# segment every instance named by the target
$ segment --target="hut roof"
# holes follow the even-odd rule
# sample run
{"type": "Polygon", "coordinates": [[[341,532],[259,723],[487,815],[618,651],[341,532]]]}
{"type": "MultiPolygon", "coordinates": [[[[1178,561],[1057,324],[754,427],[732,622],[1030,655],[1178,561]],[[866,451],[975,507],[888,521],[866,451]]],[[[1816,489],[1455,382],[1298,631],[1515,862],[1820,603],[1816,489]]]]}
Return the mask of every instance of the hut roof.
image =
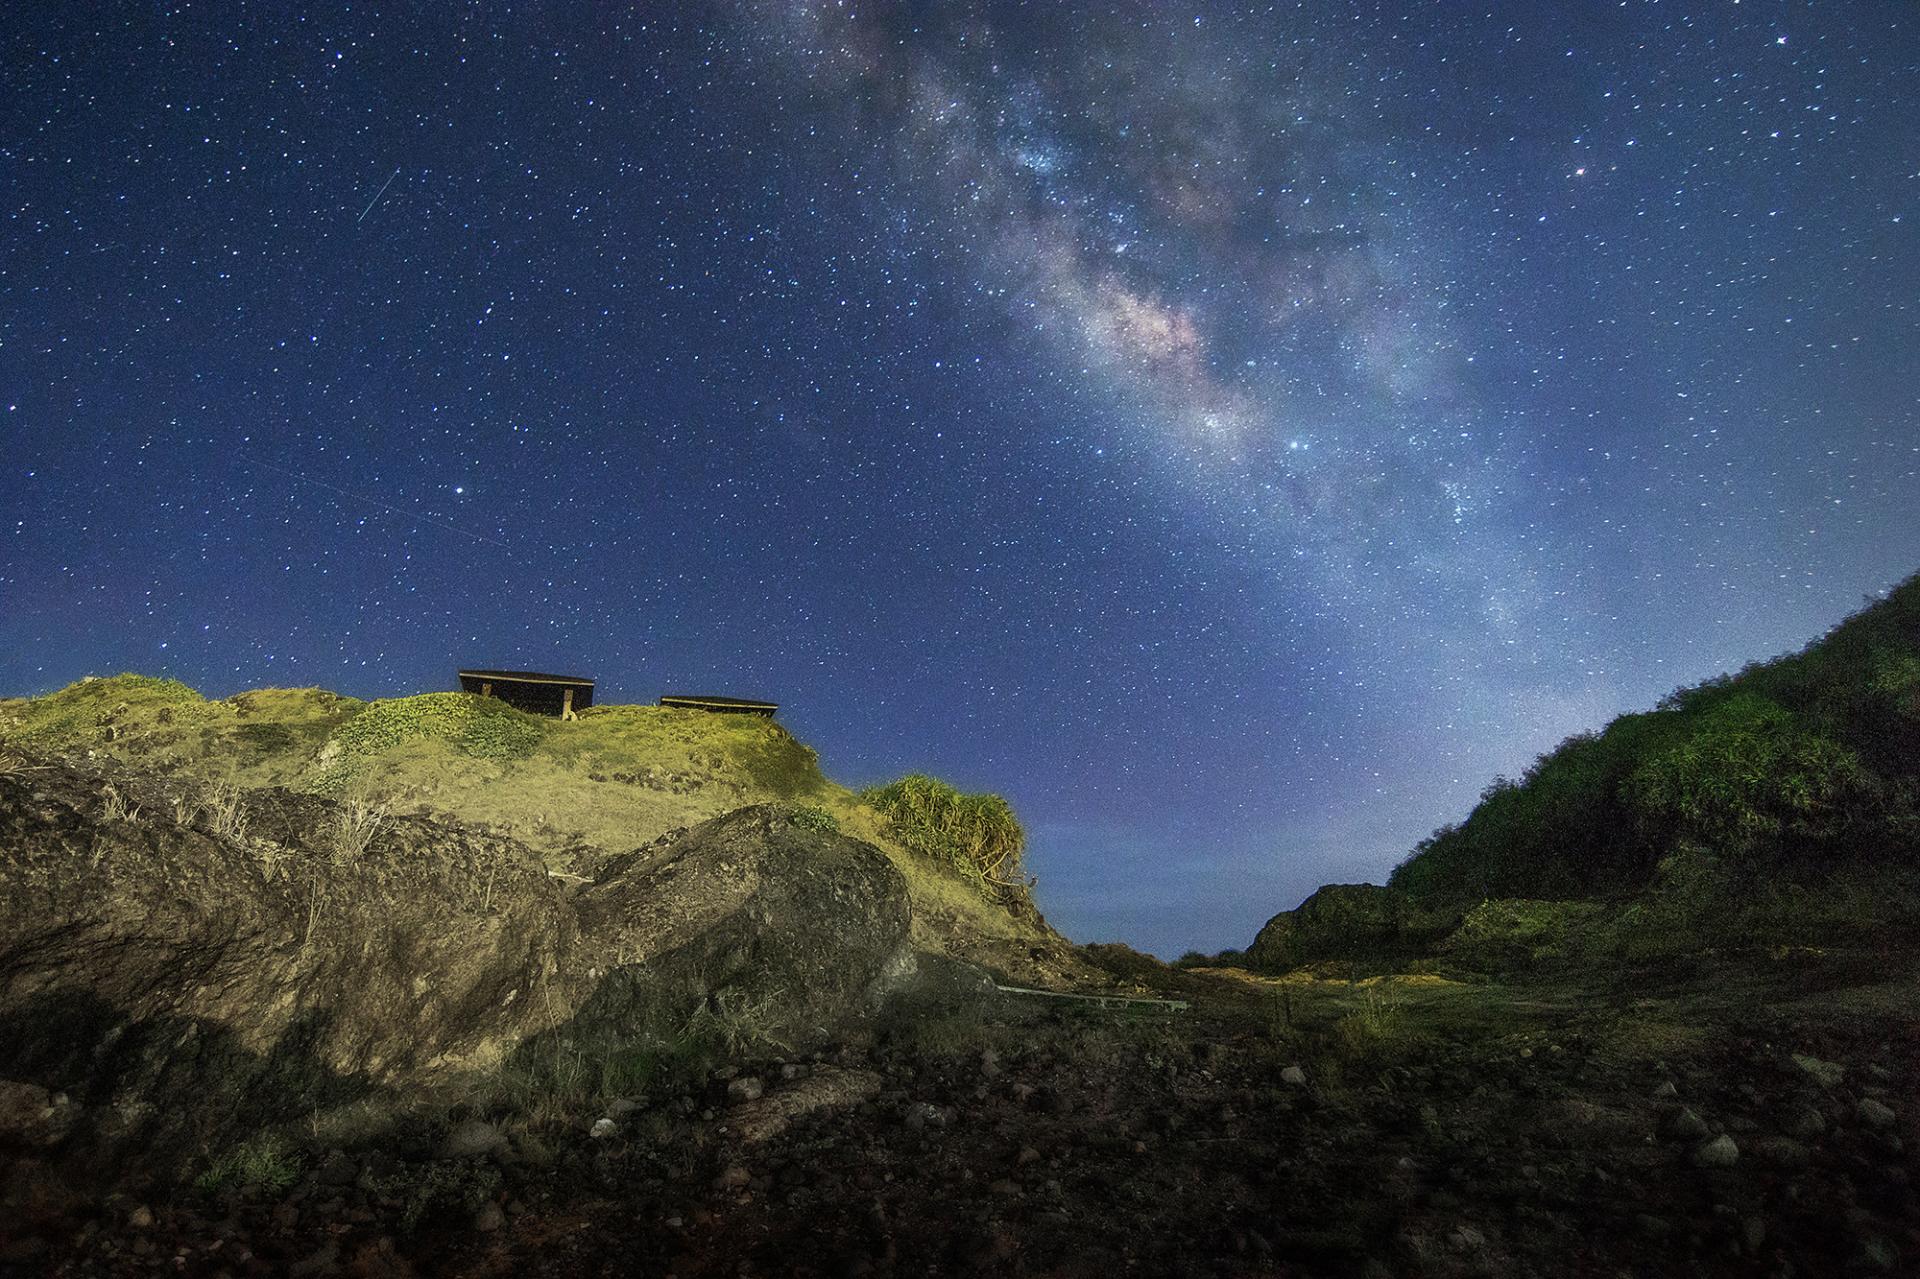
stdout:
{"type": "Polygon", "coordinates": [[[513,682],[543,684],[560,684],[592,687],[595,682],[592,678],[523,671],[474,669],[463,668],[458,671],[459,677],[500,682],[513,682]]]}
{"type": "Polygon", "coordinates": [[[677,708],[728,711],[743,711],[770,714],[778,710],[778,704],[760,700],[708,695],[670,695],[662,695],[659,701],[660,706],[677,708]]]}

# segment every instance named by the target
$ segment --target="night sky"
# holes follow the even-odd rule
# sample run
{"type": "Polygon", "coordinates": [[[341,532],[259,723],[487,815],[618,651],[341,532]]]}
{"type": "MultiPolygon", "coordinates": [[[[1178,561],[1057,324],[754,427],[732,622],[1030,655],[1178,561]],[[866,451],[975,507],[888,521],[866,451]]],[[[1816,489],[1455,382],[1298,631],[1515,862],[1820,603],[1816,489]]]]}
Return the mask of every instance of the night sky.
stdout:
{"type": "Polygon", "coordinates": [[[1164,955],[1244,944],[1264,919],[1328,880],[1379,879],[1420,838],[1546,747],[1689,682],[1800,645],[1920,566],[1920,7],[1901,2],[946,4],[137,5],[9,3],[0,56],[0,694],[21,695],[124,669],[176,676],[215,696],[261,685],[321,685],[363,697],[450,688],[456,663],[590,673],[608,702],[686,690],[771,698],[836,779],[859,785],[916,768],[1009,796],[1029,827],[1041,908],[1075,940],[1122,939],[1164,955]]]}

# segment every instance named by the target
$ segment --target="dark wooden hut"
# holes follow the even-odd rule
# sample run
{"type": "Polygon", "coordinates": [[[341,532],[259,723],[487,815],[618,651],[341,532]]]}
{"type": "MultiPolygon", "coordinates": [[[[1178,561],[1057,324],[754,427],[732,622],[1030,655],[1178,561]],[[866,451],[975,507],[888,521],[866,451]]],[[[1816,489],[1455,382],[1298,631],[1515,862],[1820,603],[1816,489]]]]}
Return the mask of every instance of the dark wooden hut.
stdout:
{"type": "Polygon", "coordinates": [[[522,671],[460,669],[458,675],[462,690],[479,696],[496,698],[517,709],[531,713],[570,719],[593,703],[594,681],[589,678],[522,671]]]}
{"type": "Polygon", "coordinates": [[[661,707],[698,710],[716,713],[748,714],[769,718],[774,716],[778,708],[778,703],[729,697],[697,695],[664,695],[658,700],[661,707]]]}

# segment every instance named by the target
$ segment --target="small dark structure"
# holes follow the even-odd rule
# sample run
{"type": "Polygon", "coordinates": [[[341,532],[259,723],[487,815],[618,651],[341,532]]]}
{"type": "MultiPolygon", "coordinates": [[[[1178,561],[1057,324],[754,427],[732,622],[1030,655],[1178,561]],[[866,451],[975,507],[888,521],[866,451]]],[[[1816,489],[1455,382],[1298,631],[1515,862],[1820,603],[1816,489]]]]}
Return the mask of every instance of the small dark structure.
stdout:
{"type": "Polygon", "coordinates": [[[658,700],[661,707],[698,710],[716,713],[746,714],[772,718],[778,710],[778,703],[728,697],[689,695],[664,695],[658,700]]]}
{"type": "Polygon", "coordinates": [[[461,669],[458,674],[462,690],[479,696],[496,698],[517,709],[536,714],[557,716],[569,720],[592,704],[594,681],[588,678],[523,671],[461,669]]]}

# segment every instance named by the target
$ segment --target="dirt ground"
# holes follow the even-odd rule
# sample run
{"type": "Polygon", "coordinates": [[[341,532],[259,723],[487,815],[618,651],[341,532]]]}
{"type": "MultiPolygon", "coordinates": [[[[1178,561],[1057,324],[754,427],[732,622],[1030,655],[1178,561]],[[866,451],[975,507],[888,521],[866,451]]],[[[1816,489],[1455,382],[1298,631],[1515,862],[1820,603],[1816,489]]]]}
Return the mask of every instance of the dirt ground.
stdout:
{"type": "Polygon", "coordinates": [[[292,1150],[277,1165],[177,1193],[86,1204],[20,1195],[0,1274],[408,1275],[1300,1275],[1819,1275],[1919,1273],[1920,994],[1911,953],[1877,952],[1503,983],[1426,977],[1259,979],[1243,973],[1164,974],[1187,1010],[1110,1010],[1014,995],[951,1015],[900,1023],[807,1057],[758,1056],[572,1113],[436,1113],[363,1150],[292,1150]]]}

